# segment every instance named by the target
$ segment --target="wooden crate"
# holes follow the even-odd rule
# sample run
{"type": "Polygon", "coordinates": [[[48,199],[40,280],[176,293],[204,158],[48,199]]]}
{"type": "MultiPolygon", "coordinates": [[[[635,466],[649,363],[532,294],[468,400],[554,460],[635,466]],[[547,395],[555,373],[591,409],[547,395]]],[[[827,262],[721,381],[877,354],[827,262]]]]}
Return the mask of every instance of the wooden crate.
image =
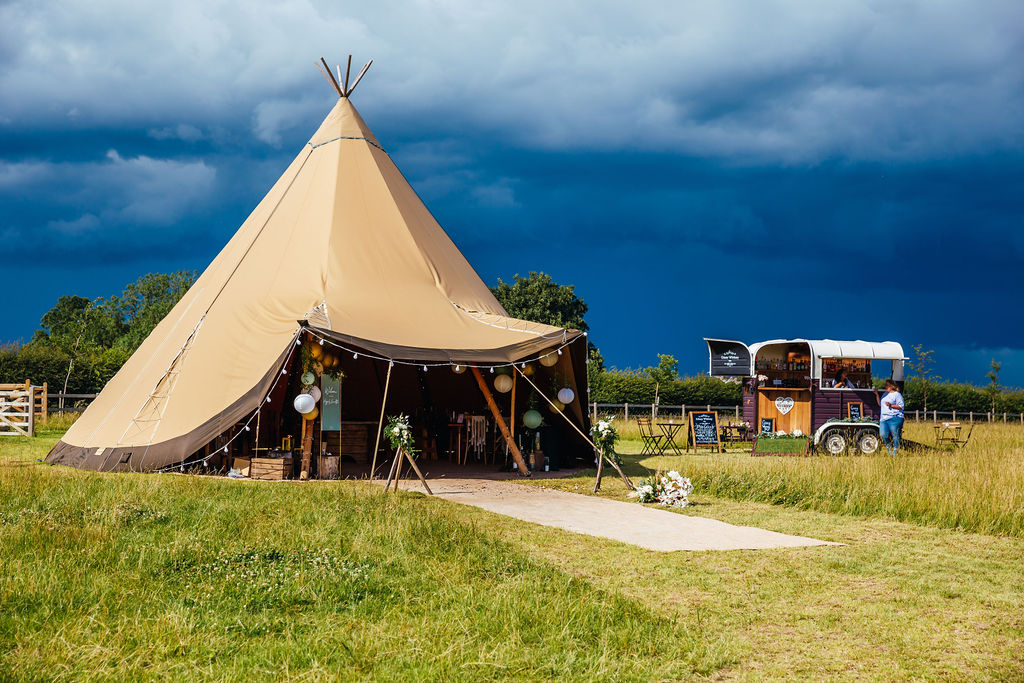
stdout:
{"type": "Polygon", "coordinates": [[[287,479],[290,473],[292,461],[288,459],[278,458],[252,458],[250,468],[250,477],[254,479],[265,480],[280,480],[287,479]]]}

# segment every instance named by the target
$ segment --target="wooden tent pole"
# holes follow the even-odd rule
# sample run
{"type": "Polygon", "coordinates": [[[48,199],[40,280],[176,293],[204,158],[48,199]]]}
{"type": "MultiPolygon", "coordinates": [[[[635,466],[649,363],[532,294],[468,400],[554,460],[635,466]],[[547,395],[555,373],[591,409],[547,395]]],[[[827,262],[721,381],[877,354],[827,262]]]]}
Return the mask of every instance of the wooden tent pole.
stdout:
{"type": "Polygon", "coordinates": [[[352,55],[350,54],[348,57],[347,66],[344,79],[344,89],[346,96],[349,91],[350,74],[351,68],[352,55]]]}
{"type": "Polygon", "coordinates": [[[594,487],[593,492],[596,493],[600,490],[603,472],[603,468],[604,460],[602,453],[598,458],[596,479],[594,487]]]}
{"type": "Polygon", "coordinates": [[[384,415],[388,393],[391,373],[392,372],[393,362],[389,360],[389,363],[384,390],[374,449],[372,457],[372,462],[370,476],[371,482],[375,477],[377,456],[380,440],[384,415]]]}
{"type": "Polygon", "coordinates": [[[321,58],[321,61],[325,70],[326,70],[329,80],[339,95],[339,97],[345,97],[345,95],[330,69],[324,58],[321,58]]]}
{"type": "Polygon", "coordinates": [[[511,391],[511,398],[510,421],[509,426],[513,441],[515,441],[516,402],[516,387],[517,383],[516,378],[516,374],[514,371],[512,375],[513,383],[511,391]]]}
{"type": "Polygon", "coordinates": [[[601,456],[598,466],[598,478],[595,492],[600,485],[601,467],[601,463],[604,458],[607,458],[609,463],[617,471],[629,490],[635,490],[634,486],[615,461],[604,453],[603,449],[598,448],[588,436],[560,410],[559,411],[555,405],[518,367],[513,366],[536,391],[540,395],[555,409],[555,412],[561,415],[601,456]]]}
{"type": "Polygon", "coordinates": [[[490,409],[503,435],[522,476],[531,476],[521,453],[514,441],[495,401],[479,369],[474,366],[471,369],[490,409]]]}

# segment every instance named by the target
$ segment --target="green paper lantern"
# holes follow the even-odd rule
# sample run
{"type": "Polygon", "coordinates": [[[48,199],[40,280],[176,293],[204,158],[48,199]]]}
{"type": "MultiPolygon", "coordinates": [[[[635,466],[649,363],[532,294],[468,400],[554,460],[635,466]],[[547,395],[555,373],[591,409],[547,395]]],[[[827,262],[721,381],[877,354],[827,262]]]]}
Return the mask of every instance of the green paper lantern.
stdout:
{"type": "Polygon", "coordinates": [[[308,386],[314,384],[316,380],[316,376],[312,371],[308,371],[302,374],[301,379],[302,384],[308,386]]]}
{"type": "Polygon", "coordinates": [[[536,429],[541,425],[543,417],[539,411],[531,409],[525,412],[523,416],[523,423],[527,428],[536,429]]]}

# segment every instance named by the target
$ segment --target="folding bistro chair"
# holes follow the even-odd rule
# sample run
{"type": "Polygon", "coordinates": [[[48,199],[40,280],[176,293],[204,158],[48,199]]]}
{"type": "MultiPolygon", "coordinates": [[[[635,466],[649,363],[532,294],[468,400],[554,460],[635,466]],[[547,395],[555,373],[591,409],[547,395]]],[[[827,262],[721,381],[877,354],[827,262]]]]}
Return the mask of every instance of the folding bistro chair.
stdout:
{"type": "Polygon", "coordinates": [[[970,422],[967,434],[961,438],[959,434],[952,441],[954,446],[961,449],[965,447],[968,443],[974,428],[975,422],[970,422]]]}
{"type": "Polygon", "coordinates": [[[661,455],[665,449],[661,445],[661,441],[666,437],[662,434],[655,434],[651,418],[639,418],[638,416],[637,421],[641,438],[643,443],[643,447],[641,455],[661,455]]]}

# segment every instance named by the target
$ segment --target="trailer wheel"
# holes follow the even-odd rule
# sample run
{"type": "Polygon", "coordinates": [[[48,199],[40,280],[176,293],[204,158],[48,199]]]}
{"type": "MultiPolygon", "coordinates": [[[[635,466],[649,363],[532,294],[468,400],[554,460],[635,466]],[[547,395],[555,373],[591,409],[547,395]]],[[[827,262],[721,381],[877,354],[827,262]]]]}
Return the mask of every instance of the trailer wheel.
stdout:
{"type": "Polygon", "coordinates": [[[840,429],[832,429],[823,436],[821,443],[826,453],[835,456],[843,455],[847,450],[849,446],[848,436],[840,429]]]}
{"type": "Polygon", "coordinates": [[[878,451],[881,445],[880,435],[877,431],[870,429],[862,429],[855,435],[854,440],[857,449],[861,454],[868,455],[872,455],[878,451]]]}

